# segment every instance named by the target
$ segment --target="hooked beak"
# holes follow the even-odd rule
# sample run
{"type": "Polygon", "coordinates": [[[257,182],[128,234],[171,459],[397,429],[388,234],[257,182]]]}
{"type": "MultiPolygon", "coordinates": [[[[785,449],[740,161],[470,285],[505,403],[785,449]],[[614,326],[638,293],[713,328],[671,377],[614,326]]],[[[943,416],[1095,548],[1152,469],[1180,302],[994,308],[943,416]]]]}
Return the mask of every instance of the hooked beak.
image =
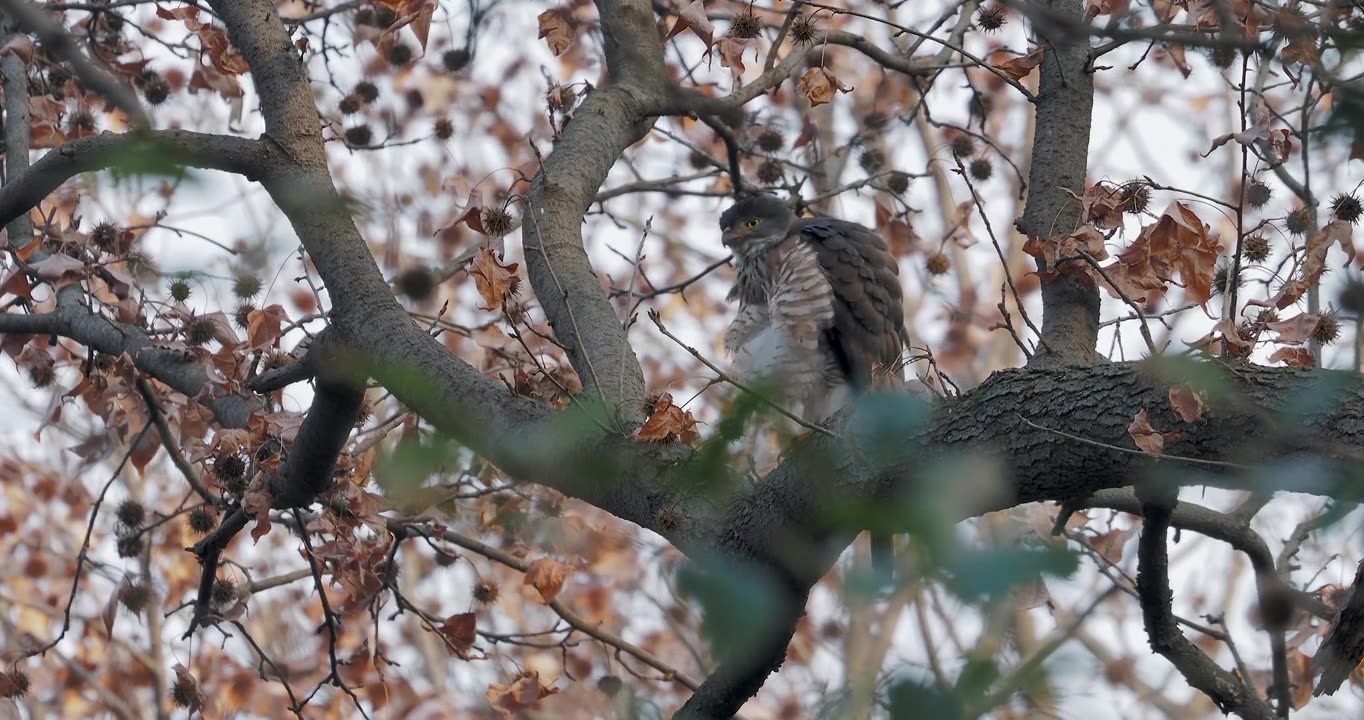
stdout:
{"type": "Polygon", "coordinates": [[[737,242],[743,239],[743,236],[738,233],[736,228],[732,227],[722,230],[722,244],[726,247],[732,248],[737,242]]]}

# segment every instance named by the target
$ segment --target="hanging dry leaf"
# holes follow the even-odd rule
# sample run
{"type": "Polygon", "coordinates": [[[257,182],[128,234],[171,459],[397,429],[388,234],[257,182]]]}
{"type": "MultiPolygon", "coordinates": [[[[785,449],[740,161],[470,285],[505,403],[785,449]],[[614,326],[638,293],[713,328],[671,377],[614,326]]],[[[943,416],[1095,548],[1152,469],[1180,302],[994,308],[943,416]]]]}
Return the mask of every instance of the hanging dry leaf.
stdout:
{"type": "Polygon", "coordinates": [[[649,418],[635,433],[636,439],[662,441],[675,439],[692,444],[700,439],[696,427],[696,422],[691,413],[673,404],[673,400],[670,394],[664,393],[655,401],[649,418]]]}
{"type": "Polygon", "coordinates": [[[538,559],[531,563],[525,574],[523,582],[525,587],[533,587],[538,593],[543,603],[548,604],[553,602],[562,588],[567,577],[568,567],[563,563],[551,557],[546,556],[538,559]]]}
{"type": "Polygon", "coordinates": [[[1315,331],[1320,322],[1321,314],[1307,313],[1302,313],[1289,319],[1266,323],[1266,328],[1277,333],[1276,342],[1296,345],[1307,341],[1315,331]]]}
{"type": "Polygon", "coordinates": [[[748,46],[748,40],[739,38],[725,37],[718,43],[721,66],[731,69],[734,82],[738,84],[746,69],[743,59],[743,55],[748,46]]]}
{"type": "Polygon", "coordinates": [[[1154,429],[1151,425],[1147,411],[1144,407],[1136,415],[1128,428],[1129,435],[1141,451],[1149,455],[1156,456],[1162,455],[1166,443],[1175,441],[1183,437],[1183,433],[1171,432],[1163,433],[1154,429]]]}
{"type": "Polygon", "coordinates": [[[810,67],[803,72],[798,83],[798,91],[813,107],[831,102],[836,92],[850,93],[854,88],[845,85],[826,67],[810,67]]]}
{"type": "Polygon", "coordinates": [[[555,56],[562,55],[571,45],[576,34],[576,24],[566,12],[556,9],[551,9],[540,13],[538,17],[539,29],[539,38],[544,39],[555,56]]]}
{"type": "Polygon", "coordinates": [[[30,267],[38,279],[53,283],[55,287],[59,288],[79,280],[85,275],[86,268],[83,262],[63,253],[56,253],[40,261],[31,264],[30,267]]]}
{"type": "Polygon", "coordinates": [[[547,687],[540,682],[538,673],[530,670],[519,675],[510,685],[491,684],[486,693],[486,700],[505,718],[517,717],[520,713],[537,705],[542,699],[558,692],[555,688],[547,687]]]}
{"type": "Polygon", "coordinates": [[[1020,80],[1028,75],[1043,62],[1045,51],[1044,47],[1039,47],[1024,55],[1012,58],[999,63],[996,67],[1014,80],[1020,80]]]}
{"type": "Polygon", "coordinates": [[[714,29],[707,15],[703,0],[694,0],[679,11],[677,20],[665,39],[669,39],[684,31],[689,29],[699,38],[704,41],[708,49],[714,44],[713,37],[714,29]]]}
{"type": "Polygon", "coordinates": [[[1207,401],[1206,392],[1199,390],[1188,384],[1178,384],[1170,387],[1168,393],[1169,401],[1172,407],[1184,422],[1193,423],[1202,420],[1207,401]]]}
{"type": "Polygon", "coordinates": [[[447,649],[460,658],[467,659],[477,637],[476,630],[476,615],[472,612],[455,614],[447,617],[440,627],[439,631],[448,644],[447,649]]]}
{"type": "Polygon", "coordinates": [[[516,274],[518,263],[504,264],[494,251],[487,247],[481,247],[471,262],[469,273],[475,280],[476,288],[486,304],[482,309],[493,310],[500,309],[507,298],[516,294],[519,287],[519,278],[516,274]]]}
{"type": "Polygon", "coordinates": [[[247,333],[247,344],[250,349],[257,350],[267,349],[275,345],[282,333],[282,324],[287,318],[287,314],[282,305],[274,304],[264,308],[252,311],[248,314],[247,333]]]}
{"type": "Polygon", "coordinates": [[[1308,349],[1300,347],[1285,347],[1277,350],[1269,356],[1268,362],[1283,362],[1287,366],[1309,368],[1314,367],[1315,363],[1312,354],[1308,349]]]}

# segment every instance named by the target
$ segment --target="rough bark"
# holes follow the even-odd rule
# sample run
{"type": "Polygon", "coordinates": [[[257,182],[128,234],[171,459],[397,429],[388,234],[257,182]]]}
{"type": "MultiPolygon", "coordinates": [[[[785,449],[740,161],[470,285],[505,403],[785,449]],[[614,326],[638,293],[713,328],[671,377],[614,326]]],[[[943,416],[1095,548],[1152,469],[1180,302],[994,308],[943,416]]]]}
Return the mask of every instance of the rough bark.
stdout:
{"type": "MultiPolygon", "coordinates": [[[[1026,207],[1016,226],[1025,234],[1046,238],[1076,229],[1081,222],[1079,205],[1068,193],[1083,194],[1085,187],[1094,89],[1087,35],[1044,26],[1037,29],[1037,43],[1047,51],[1040,69],[1040,87],[1034,101],[1036,116],[1026,207]]],[[[1031,362],[1040,366],[1064,364],[1091,364],[1097,360],[1096,347],[1099,323],[1099,288],[1080,274],[1063,274],[1044,278],[1041,287],[1044,310],[1041,332],[1041,347],[1031,362]]],[[[1078,0],[1041,0],[1045,7],[1059,16],[1080,20],[1083,4],[1078,0]]],[[[1049,270],[1042,261],[1038,261],[1039,271],[1049,270]]]]}

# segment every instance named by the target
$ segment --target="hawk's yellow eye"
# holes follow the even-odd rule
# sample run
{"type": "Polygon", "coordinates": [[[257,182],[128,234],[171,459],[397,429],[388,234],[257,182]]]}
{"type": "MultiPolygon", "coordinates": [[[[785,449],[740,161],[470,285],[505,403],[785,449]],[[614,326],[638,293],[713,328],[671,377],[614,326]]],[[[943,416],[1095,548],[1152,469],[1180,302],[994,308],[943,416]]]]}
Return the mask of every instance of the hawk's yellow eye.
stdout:
{"type": "Polygon", "coordinates": [[[751,218],[744,222],[744,226],[747,228],[755,228],[761,224],[761,218],[751,218]]]}

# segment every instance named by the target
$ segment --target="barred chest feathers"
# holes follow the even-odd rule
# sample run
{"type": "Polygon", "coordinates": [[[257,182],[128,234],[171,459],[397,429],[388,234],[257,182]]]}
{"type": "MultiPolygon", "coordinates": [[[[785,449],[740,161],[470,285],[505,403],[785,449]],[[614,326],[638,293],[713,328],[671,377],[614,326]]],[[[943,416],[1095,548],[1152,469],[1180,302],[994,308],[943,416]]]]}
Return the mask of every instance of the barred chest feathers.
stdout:
{"type": "Polygon", "coordinates": [[[726,335],[725,348],[732,358],[733,370],[742,383],[757,385],[788,409],[817,423],[837,411],[849,397],[849,388],[828,345],[827,331],[834,319],[834,294],[813,246],[794,235],[770,250],[762,257],[739,260],[738,279],[729,297],[740,300],[739,310],[726,335]]]}

